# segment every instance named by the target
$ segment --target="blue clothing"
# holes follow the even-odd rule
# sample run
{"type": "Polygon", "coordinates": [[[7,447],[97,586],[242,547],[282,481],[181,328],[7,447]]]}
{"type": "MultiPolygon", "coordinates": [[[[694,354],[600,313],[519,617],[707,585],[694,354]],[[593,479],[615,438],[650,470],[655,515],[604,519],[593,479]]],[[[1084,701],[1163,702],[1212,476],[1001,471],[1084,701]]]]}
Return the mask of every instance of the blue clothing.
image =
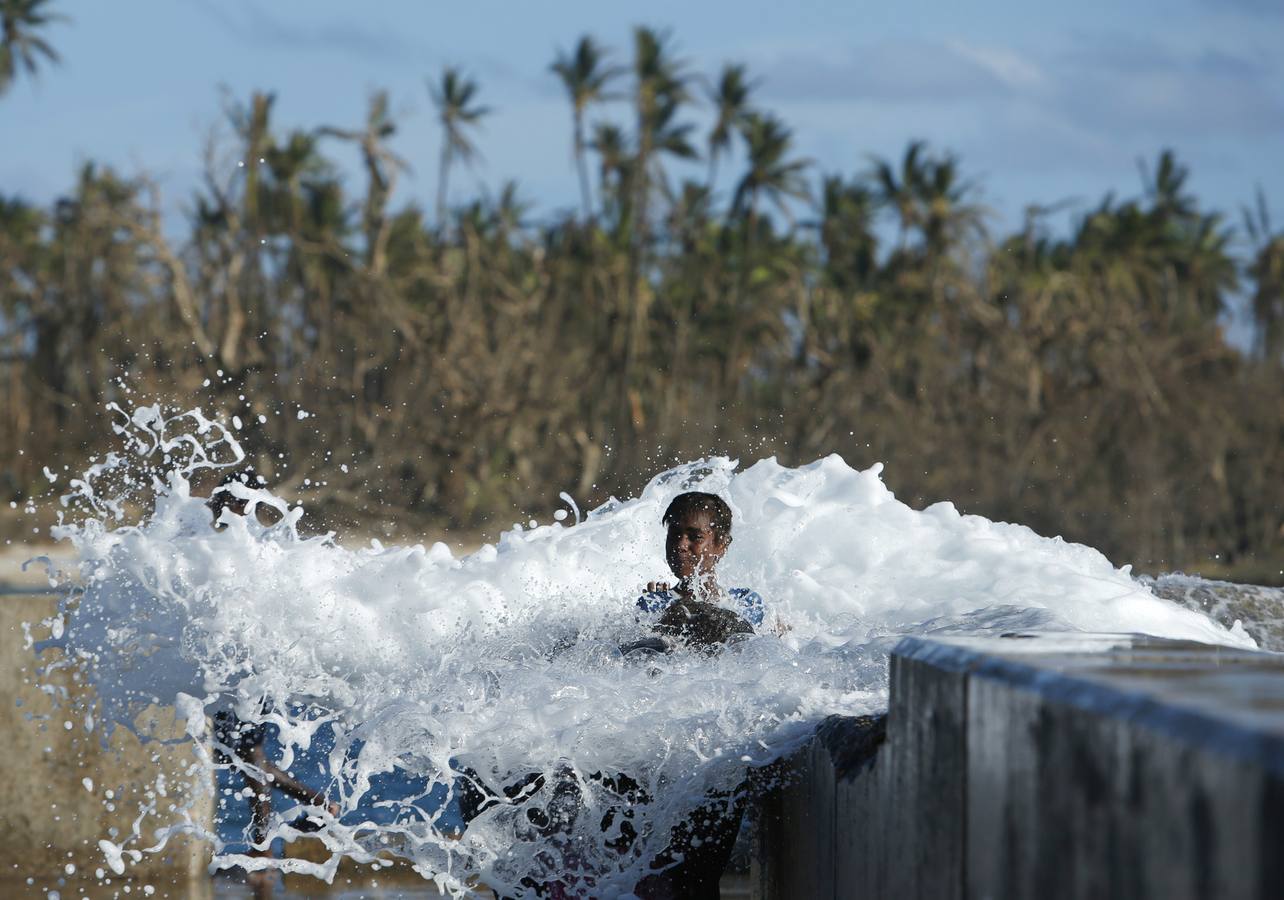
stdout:
{"type": "MultiPolygon", "coordinates": [[[[764,618],[764,605],[761,596],[756,592],[748,588],[732,588],[727,591],[734,602],[739,615],[755,627],[761,626],[764,618]]],[[[679,599],[678,592],[671,590],[649,591],[643,594],[637,601],[637,607],[649,613],[661,612],[679,599]]]]}

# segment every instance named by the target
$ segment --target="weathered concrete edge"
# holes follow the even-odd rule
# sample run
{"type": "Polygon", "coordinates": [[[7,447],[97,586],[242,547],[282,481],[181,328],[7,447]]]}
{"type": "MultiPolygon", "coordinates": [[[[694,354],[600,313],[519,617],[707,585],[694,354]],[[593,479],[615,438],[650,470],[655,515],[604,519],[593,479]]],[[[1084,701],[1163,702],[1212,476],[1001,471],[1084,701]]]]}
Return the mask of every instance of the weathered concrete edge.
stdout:
{"type": "MultiPolygon", "coordinates": [[[[1121,719],[1169,736],[1190,745],[1259,766],[1277,777],[1284,778],[1284,736],[1264,732],[1168,698],[1158,699],[1142,691],[1086,678],[1072,671],[1048,670],[1013,658],[994,655],[991,651],[941,643],[930,638],[912,636],[903,638],[891,653],[949,671],[999,681],[1043,697],[1050,701],[1090,713],[1121,719]]],[[[1038,660],[1038,654],[1030,656],[1032,663],[1038,660]]]]}
{"type": "Polygon", "coordinates": [[[834,768],[836,780],[847,780],[857,776],[874,762],[880,747],[886,742],[887,722],[887,712],[857,716],[832,715],[827,717],[817,729],[815,737],[827,751],[834,768]]]}

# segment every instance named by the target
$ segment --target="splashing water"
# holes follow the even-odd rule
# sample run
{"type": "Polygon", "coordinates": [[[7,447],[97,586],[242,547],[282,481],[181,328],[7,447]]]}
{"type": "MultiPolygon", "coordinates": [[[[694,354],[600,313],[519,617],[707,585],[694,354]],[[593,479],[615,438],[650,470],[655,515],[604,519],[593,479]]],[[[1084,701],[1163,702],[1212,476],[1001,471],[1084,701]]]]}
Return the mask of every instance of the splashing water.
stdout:
{"type": "MultiPolygon", "coordinates": [[[[826,715],[872,712],[886,707],[886,653],[902,633],[989,633],[1026,628],[1139,632],[1251,647],[1249,636],[1155,596],[1095,550],[956,511],[948,502],[917,511],[896,500],[880,479],[881,466],[856,472],[835,455],[793,470],[766,459],[744,469],[721,457],[664,471],[633,500],[610,502],[580,518],[506,532],[496,544],[459,558],[444,545],[345,549],[331,537],[302,538],[296,528],[304,512],[261,489],[234,485],[235,495],[282,514],[275,526],[224,511],[225,529],[214,531],[206,499],[190,495],[193,472],[239,463],[244,455],[230,432],[196,410],[175,415],[147,407],[117,412],[129,452],[111,455],[75,483],[64,504],[77,511],[54,531],[79,553],[81,588],[67,595],[54,639],[96,681],[104,724],[130,724],[141,707],[158,700],[176,705],[194,738],[203,737],[207,711],[231,703],[242,720],[276,723],[288,766],[325,729],[334,736],[327,769],[343,812],[317,835],[332,855],[323,863],[241,856],[216,843],[215,865],[279,866],[329,879],[344,855],[366,863],[393,852],[447,891],[461,893],[477,879],[505,895],[526,895],[530,884],[561,878],[568,893],[627,896],[676,825],[714,791],[730,791],[754,768],[793,751],[826,715]],[[768,619],[757,635],[715,656],[679,651],[638,664],[620,656],[619,645],[650,633],[634,604],[645,582],[666,576],[660,518],[672,496],[695,487],[724,495],[735,513],[734,540],[719,570],[722,584],[754,587],[765,599],[768,619]],[[430,790],[457,792],[466,771],[498,790],[542,773],[546,785],[523,804],[498,803],[460,832],[423,804],[430,790]],[[388,801],[372,816],[372,783],[383,773],[417,776],[423,793],[388,801]],[[574,807],[551,836],[531,824],[567,798],[560,786],[573,786],[574,807]],[[139,523],[126,524],[124,499],[142,489],[154,495],[154,510],[139,523]],[[623,798],[613,778],[627,774],[641,789],[623,798]],[[621,841],[626,821],[637,839],[621,841]]],[[[116,871],[148,844],[138,824],[132,837],[102,846],[116,871]]],[[[192,741],[205,765],[215,765],[203,741],[192,741]]],[[[159,834],[199,827],[181,820],[159,834]]]]}

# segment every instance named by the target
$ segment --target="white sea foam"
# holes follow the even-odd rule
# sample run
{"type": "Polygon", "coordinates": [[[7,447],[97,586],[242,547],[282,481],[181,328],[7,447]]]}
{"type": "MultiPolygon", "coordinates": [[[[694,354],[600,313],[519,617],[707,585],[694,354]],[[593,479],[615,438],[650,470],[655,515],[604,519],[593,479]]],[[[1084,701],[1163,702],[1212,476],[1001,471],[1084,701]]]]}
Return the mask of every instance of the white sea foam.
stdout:
{"type": "MultiPolygon", "coordinates": [[[[592,894],[624,896],[694,803],[794,748],[829,713],[858,714],[886,707],[886,651],[905,633],[994,633],[1025,628],[1139,632],[1251,647],[1247,635],[1155,596],[1095,550],[956,511],[948,502],[917,511],[896,500],[880,478],[881,466],[856,472],[835,455],[793,470],[767,459],[742,469],[726,458],[707,459],[661,473],[636,498],[568,517],[505,533],[496,544],[459,558],[444,545],[346,549],[331,537],[302,539],[295,528],[304,512],[263,490],[234,486],[234,493],[283,514],[274,527],[224,512],[225,530],[215,532],[204,499],[191,496],[188,478],[197,468],[240,460],[232,435],[198,413],[168,418],[151,408],[120,415],[131,450],[79,481],[80,518],[57,529],[78,551],[87,588],[67,605],[62,643],[76,650],[101,689],[101,722],[125,722],[154,698],[180,706],[197,738],[205,731],[201,711],[231,697],[243,719],[275,721],[289,753],[308,746],[321,722],[335,728],[331,790],[346,814],[319,835],[334,854],[328,865],[292,860],[276,864],[328,878],[341,854],[367,860],[390,847],[448,890],[460,891],[473,875],[504,893],[522,894],[521,879],[593,873],[592,894]],[[634,603],[645,582],[665,576],[661,514],[674,495],[695,487],[725,496],[735,513],[734,541],[720,569],[722,584],[759,590],[769,612],[759,635],[715,657],[682,652],[640,664],[621,659],[616,647],[648,633],[634,603]],[[414,799],[395,802],[375,826],[358,809],[376,773],[400,770],[453,786],[466,767],[498,788],[538,771],[549,784],[527,804],[494,806],[460,835],[442,833],[414,799]],[[140,525],[122,525],[116,496],[104,486],[142,459],[159,470],[154,512],[140,525]],[[631,810],[639,837],[624,854],[605,845],[619,834],[620,816],[603,831],[605,810],[621,804],[597,776],[621,773],[639,781],[651,799],[631,810]],[[534,840],[528,810],[554,805],[554,784],[577,784],[579,817],[551,839],[534,840]]],[[[109,845],[108,864],[118,872],[126,842],[109,845]]],[[[267,860],[225,855],[218,862],[268,865],[267,860]]]]}

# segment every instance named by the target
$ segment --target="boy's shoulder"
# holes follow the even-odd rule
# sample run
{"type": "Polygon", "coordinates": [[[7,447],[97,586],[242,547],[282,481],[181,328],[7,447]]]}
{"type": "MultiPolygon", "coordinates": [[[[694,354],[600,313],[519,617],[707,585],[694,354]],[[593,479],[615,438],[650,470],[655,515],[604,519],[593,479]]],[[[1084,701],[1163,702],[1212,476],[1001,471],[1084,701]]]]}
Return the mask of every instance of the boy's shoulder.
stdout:
{"type": "Polygon", "coordinates": [[[764,601],[760,594],[751,588],[742,587],[728,589],[728,593],[737,604],[744,609],[743,615],[749,622],[755,626],[761,625],[764,619],[764,601]]]}

